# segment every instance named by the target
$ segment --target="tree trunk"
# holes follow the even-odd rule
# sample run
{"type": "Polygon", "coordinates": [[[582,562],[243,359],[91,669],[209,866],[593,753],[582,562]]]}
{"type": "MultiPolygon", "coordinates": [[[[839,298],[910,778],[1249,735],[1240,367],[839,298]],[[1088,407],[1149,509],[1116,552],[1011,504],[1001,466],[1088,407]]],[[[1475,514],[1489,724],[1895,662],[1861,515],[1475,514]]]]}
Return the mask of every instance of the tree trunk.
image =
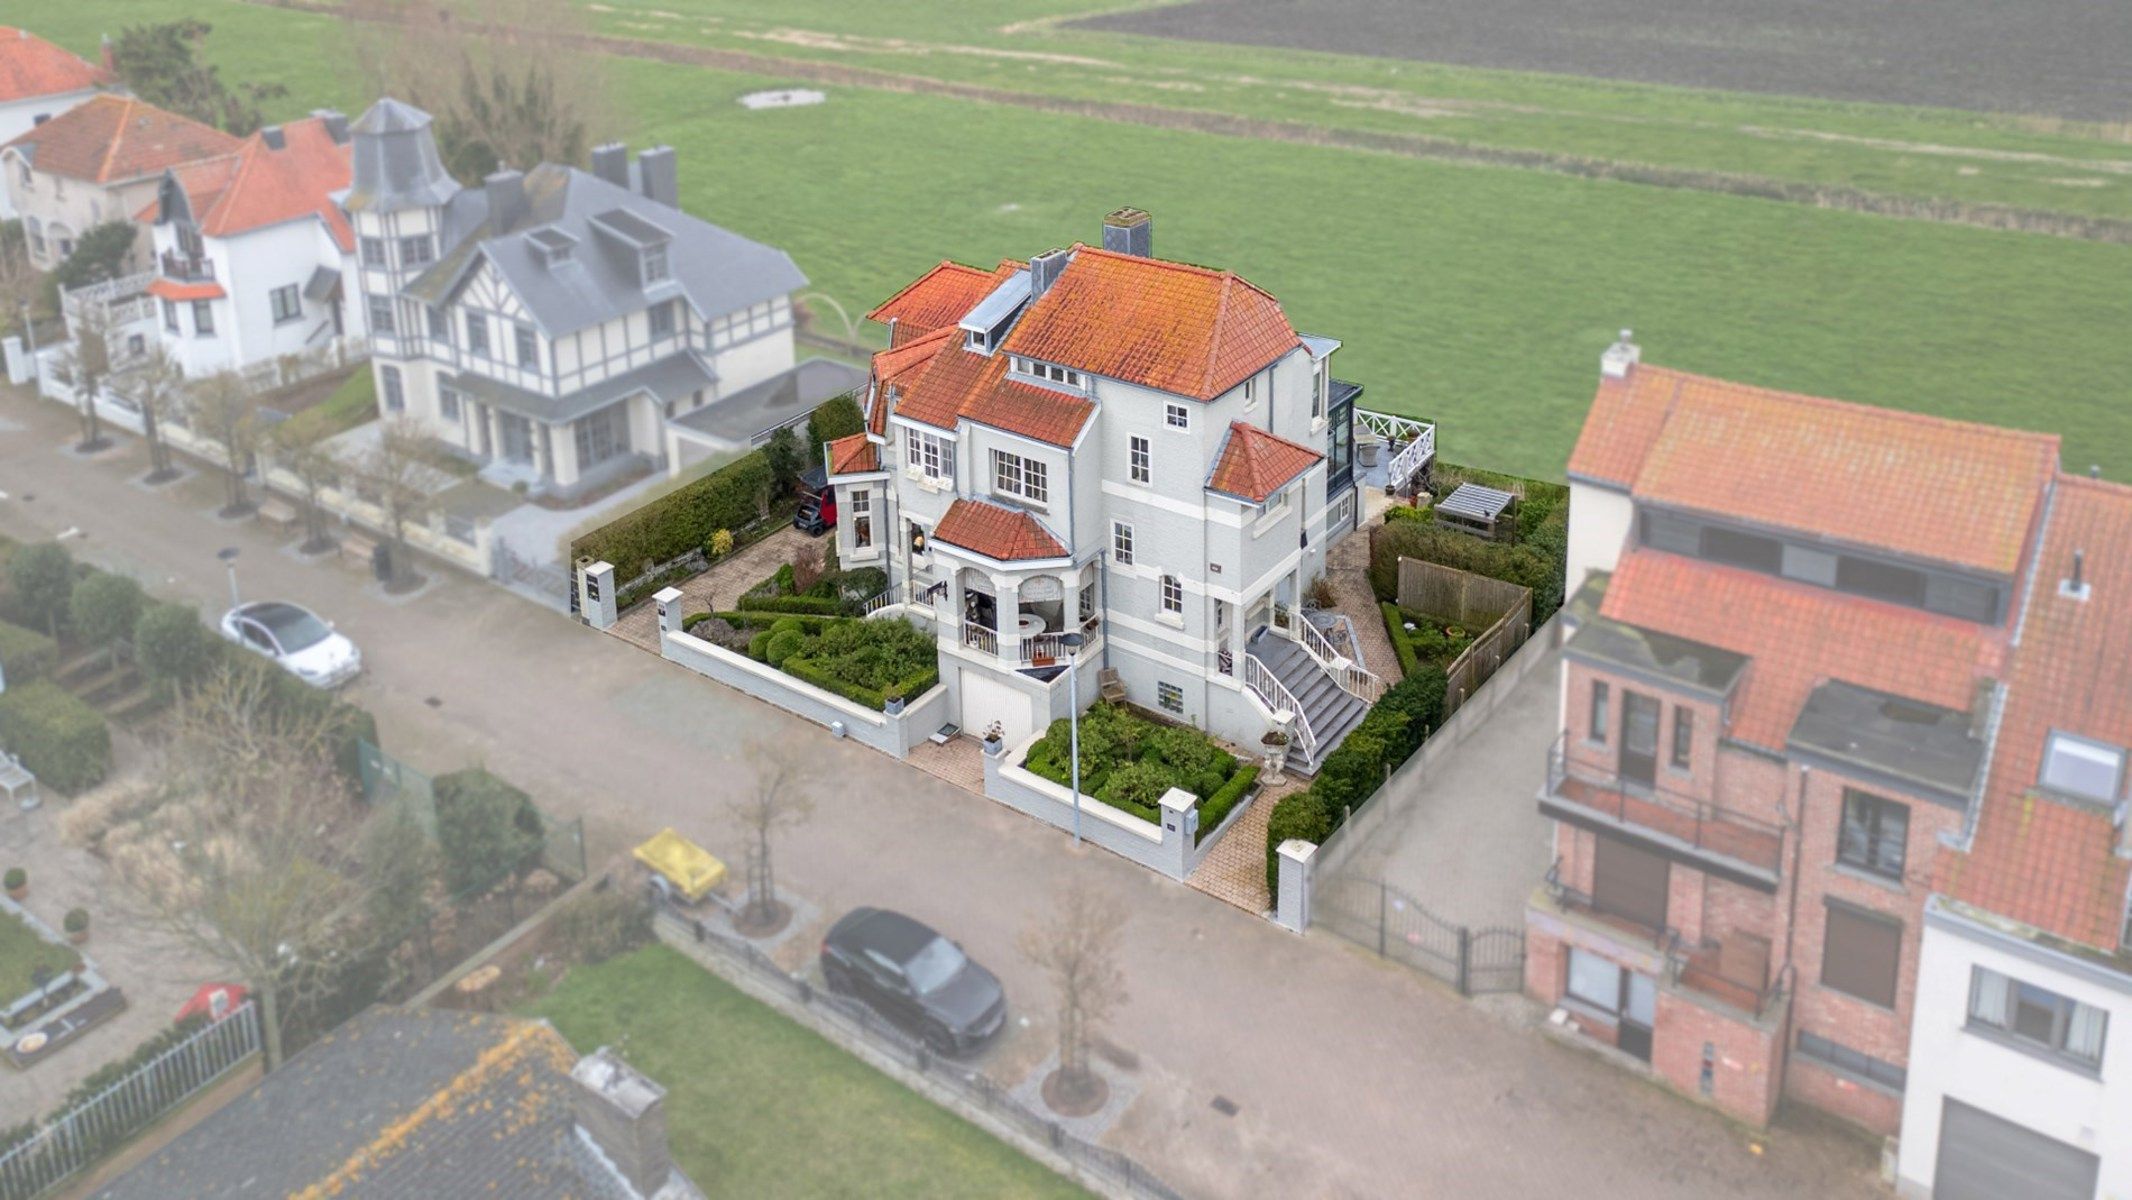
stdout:
{"type": "Polygon", "coordinates": [[[263,1053],[263,1072],[269,1073],[279,1068],[282,1062],[282,1034],[280,1023],[278,985],[264,985],[255,987],[261,1003],[260,1016],[262,1023],[263,1053]]]}

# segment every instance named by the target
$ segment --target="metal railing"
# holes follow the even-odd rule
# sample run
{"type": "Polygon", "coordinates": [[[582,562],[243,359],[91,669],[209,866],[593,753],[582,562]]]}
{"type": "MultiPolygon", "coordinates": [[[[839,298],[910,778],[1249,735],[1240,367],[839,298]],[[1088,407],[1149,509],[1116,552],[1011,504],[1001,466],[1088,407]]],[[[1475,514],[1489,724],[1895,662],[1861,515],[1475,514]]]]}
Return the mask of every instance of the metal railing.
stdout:
{"type": "Polygon", "coordinates": [[[1396,488],[1402,485],[1435,456],[1435,425],[1422,421],[1356,408],[1354,415],[1356,422],[1370,432],[1399,447],[1386,467],[1388,485],[1396,488]]]}
{"type": "Polygon", "coordinates": [[[1359,660],[1341,654],[1311,620],[1307,612],[1289,623],[1289,635],[1347,692],[1368,704],[1374,704],[1383,694],[1388,686],[1383,679],[1360,664],[1359,660]]]}
{"type": "Polygon", "coordinates": [[[183,256],[167,251],[160,256],[161,273],[164,277],[183,282],[211,282],[217,277],[214,260],[201,256],[183,256]]]}
{"type": "Polygon", "coordinates": [[[98,1160],[260,1050],[260,1027],[253,1007],[248,1001],[142,1065],[95,1096],[70,1107],[0,1157],[0,1200],[33,1200],[98,1160]]]}
{"type": "Polygon", "coordinates": [[[1660,833],[1702,851],[1732,859],[1776,876],[1781,867],[1784,827],[1653,785],[1634,784],[1593,767],[1572,763],[1567,756],[1565,739],[1559,736],[1548,757],[1548,795],[1557,800],[1607,816],[1618,822],[1660,833]]]}
{"type": "Polygon", "coordinates": [[[996,656],[999,652],[997,631],[971,623],[965,623],[962,628],[961,640],[963,645],[996,656]]]}
{"type": "Polygon", "coordinates": [[[1301,753],[1306,762],[1316,762],[1317,740],[1310,726],[1308,715],[1296,698],[1272,671],[1254,654],[1247,650],[1245,655],[1243,683],[1268,708],[1276,712],[1287,711],[1293,718],[1290,733],[1292,743],[1301,753]]]}
{"type": "Polygon", "coordinates": [[[935,1054],[923,1041],[854,998],[838,995],[784,970],[755,946],[660,898],[654,906],[661,939],[679,946],[696,961],[732,982],[753,981],[820,1019],[818,1028],[849,1052],[879,1054],[935,1083],[949,1097],[948,1108],[981,1111],[1027,1141],[1039,1144],[1097,1182],[1099,1192],[1141,1200],[1181,1200],[1180,1194],[1130,1156],[1084,1140],[1063,1125],[1014,1097],[1009,1090],[980,1072],[935,1054]]]}
{"type": "Polygon", "coordinates": [[[1771,981],[1759,986],[1742,982],[1725,976],[1720,969],[1720,944],[1688,945],[1676,935],[1675,944],[1668,954],[1668,973],[1670,981],[1683,988],[1714,998],[1731,1007],[1752,1015],[1758,1020],[1764,1017],[1782,1000],[1784,990],[1780,981],[1771,981]]]}
{"type": "Polygon", "coordinates": [[[1066,649],[1063,642],[1064,633],[1043,633],[1023,636],[1020,643],[1020,659],[1022,663],[1046,666],[1054,665],[1064,660],[1066,649]]]}

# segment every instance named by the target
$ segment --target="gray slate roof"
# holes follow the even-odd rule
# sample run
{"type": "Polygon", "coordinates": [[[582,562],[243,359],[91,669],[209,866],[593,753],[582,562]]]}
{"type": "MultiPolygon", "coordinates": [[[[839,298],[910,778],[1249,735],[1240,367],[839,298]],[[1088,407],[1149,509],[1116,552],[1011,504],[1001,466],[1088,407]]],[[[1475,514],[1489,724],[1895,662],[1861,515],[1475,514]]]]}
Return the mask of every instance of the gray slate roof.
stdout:
{"type": "Polygon", "coordinates": [[[1837,679],[1819,684],[1802,709],[1789,736],[1788,746],[1895,779],[1937,797],[1952,807],[1964,808],[1975,790],[1984,760],[1985,743],[1976,735],[1970,714],[1856,686],[1837,679]]]}
{"type": "Polygon", "coordinates": [[[788,255],[583,171],[545,163],[525,175],[526,206],[522,215],[502,228],[492,219],[483,188],[464,188],[445,206],[445,250],[439,260],[404,289],[407,295],[433,305],[446,301],[483,257],[493,263],[548,337],[563,336],[639,310],[662,298],[681,297],[706,320],[801,290],[808,280],[788,255]],[[637,250],[614,230],[642,238],[646,225],[667,236],[670,279],[647,290],[640,282],[637,250]],[[567,258],[550,265],[533,233],[558,229],[577,241],[567,258]]]}
{"type": "Polygon", "coordinates": [[[447,203],[459,187],[442,166],[430,128],[433,120],[428,113],[387,96],[377,101],[351,125],[353,184],[343,203],[348,210],[386,213],[447,203]]]}
{"type": "Polygon", "coordinates": [[[576,1131],[569,1073],[575,1055],[547,1023],[463,1012],[374,1008],[290,1059],[285,1066],[96,1194],[100,1200],[166,1200],[170,1197],[281,1198],[327,1179],[362,1151],[371,1154],[363,1168],[345,1175],[342,1199],[499,1195],[521,1200],[621,1199],[628,1194],[576,1131]],[[435,1109],[389,1139],[381,1134],[435,1099],[435,1109]],[[479,1060],[489,1051],[499,1052],[488,1065],[479,1060]]]}
{"type": "Polygon", "coordinates": [[[567,423],[597,411],[622,398],[646,391],[662,403],[683,398],[714,383],[716,374],[694,351],[684,351],[609,378],[557,399],[472,372],[457,373],[446,381],[452,386],[498,408],[542,422],[567,423]]]}

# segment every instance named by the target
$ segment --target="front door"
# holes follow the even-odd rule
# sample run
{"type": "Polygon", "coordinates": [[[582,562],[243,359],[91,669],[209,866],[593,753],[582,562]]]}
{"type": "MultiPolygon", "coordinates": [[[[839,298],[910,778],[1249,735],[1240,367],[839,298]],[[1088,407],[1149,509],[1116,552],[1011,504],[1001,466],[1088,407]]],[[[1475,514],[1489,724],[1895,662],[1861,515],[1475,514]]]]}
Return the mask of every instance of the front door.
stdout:
{"type": "Polygon", "coordinates": [[[509,413],[499,413],[502,458],[511,463],[531,463],[533,456],[532,428],[529,421],[521,416],[509,413]]]}
{"type": "Polygon", "coordinates": [[[1623,691],[1623,704],[1619,772],[1624,781],[1647,787],[1655,786],[1660,710],[1660,704],[1655,698],[1631,691],[1623,691]]]}
{"type": "Polygon", "coordinates": [[[1617,1044],[1619,1049],[1645,1062],[1651,1060],[1655,1009],[1655,980],[1650,976],[1623,970],[1624,990],[1617,1044]]]}

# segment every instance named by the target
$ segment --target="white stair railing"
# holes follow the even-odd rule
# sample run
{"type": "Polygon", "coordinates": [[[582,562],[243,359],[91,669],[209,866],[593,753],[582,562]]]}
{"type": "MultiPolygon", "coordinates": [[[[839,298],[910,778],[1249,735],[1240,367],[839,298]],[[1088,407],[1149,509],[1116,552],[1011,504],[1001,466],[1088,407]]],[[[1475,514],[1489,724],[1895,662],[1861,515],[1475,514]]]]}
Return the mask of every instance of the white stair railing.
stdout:
{"type": "Polygon", "coordinates": [[[1276,713],[1286,711],[1294,716],[1290,731],[1292,745],[1300,750],[1305,761],[1315,763],[1318,745],[1306,713],[1297,699],[1272,671],[1253,652],[1245,654],[1243,683],[1267,707],[1276,713]]]}
{"type": "Polygon", "coordinates": [[[1353,659],[1339,653],[1305,613],[1289,624],[1289,634],[1345,691],[1368,704],[1373,704],[1388,689],[1385,681],[1353,659]]]}

